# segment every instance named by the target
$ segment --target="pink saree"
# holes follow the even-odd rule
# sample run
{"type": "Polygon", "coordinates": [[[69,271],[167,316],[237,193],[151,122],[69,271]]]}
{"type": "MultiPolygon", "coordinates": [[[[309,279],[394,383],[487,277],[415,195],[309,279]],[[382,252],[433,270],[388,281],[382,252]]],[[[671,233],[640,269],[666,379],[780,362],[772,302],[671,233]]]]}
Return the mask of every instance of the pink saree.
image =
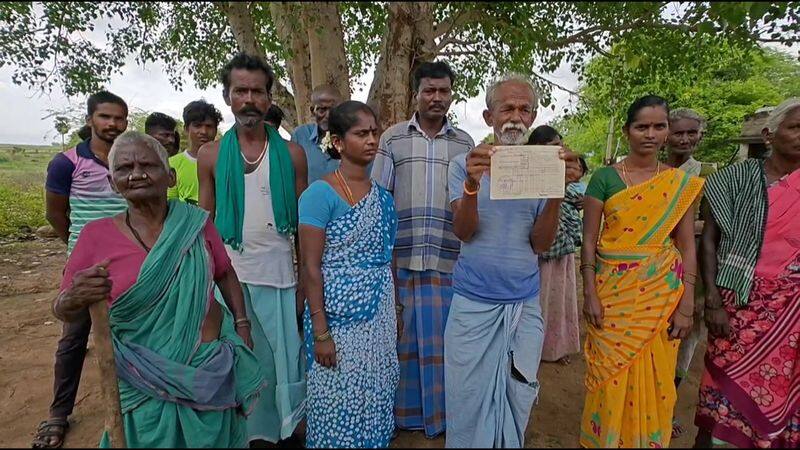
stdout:
{"type": "Polygon", "coordinates": [[[764,241],[755,272],[753,288],[746,307],[736,308],[732,291],[723,291],[724,305],[729,315],[731,332],[729,336],[720,338],[709,336],[709,344],[706,356],[706,368],[700,388],[700,400],[695,422],[702,429],[710,431],[715,438],[740,447],[800,447],[800,365],[797,361],[800,350],[800,238],[800,170],[796,170],[768,188],[769,206],[764,241]]]}

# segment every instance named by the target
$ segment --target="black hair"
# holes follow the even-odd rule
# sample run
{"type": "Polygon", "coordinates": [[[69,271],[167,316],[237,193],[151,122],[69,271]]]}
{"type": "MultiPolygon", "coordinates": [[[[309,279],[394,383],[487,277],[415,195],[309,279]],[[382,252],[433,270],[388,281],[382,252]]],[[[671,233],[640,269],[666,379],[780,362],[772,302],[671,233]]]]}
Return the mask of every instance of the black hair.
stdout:
{"type": "Polygon", "coordinates": [[[284,119],[285,115],[281,108],[277,106],[274,102],[269,108],[265,116],[264,120],[270,123],[275,125],[276,128],[279,128],[283,119],[284,119]]]}
{"type": "Polygon", "coordinates": [[[422,78],[449,78],[452,86],[455,82],[455,75],[447,63],[442,61],[437,61],[435,62],[424,62],[416,69],[413,75],[413,89],[416,93],[419,89],[420,83],[422,78]]]}
{"type": "Polygon", "coordinates": [[[668,117],[669,116],[670,110],[667,101],[662,97],[655,95],[646,95],[634,101],[629,107],[627,111],[627,117],[624,124],[624,128],[628,127],[635,121],[639,111],[647,107],[663,107],[668,117]]]}
{"type": "Polygon", "coordinates": [[[176,129],[174,132],[175,139],[175,143],[174,146],[176,151],[180,151],[181,138],[180,134],[176,129]]]}
{"type": "Polygon", "coordinates": [[[171,131],[173,131],[177,125],[177,121],[171,117],[163,113],[158,112],[154,112],[147,117],[144,125],[145,133],[148,134],[155,128],[171,131]]]}
{"type": "Polygon", "coordinates": [[[552,141],[557,138],[563,139],[560,133],[555,129],[547,125],[542,125],[535,128],[531,133],[528,140],[527,145],[544,145],[552,141]]]}
{"type": "Polygon", "coordinates": [[[128,111],[128,107],[125,101],[120,97],[114,94],[104,90],[95,93],[89,96],[87,100],[87,113],[89,117],[95,112],[100,104],[107,103],[117,104],[123,107],[127,117],[128,111]]]}
{"type": "Polygon", "coordinates": [[[77,132],[78,137],[83,141],[85,141],[91,138],[92,136],[92,130],[90,126],[88,125],[84,125],[84,126],[80,128],[77,132]]]}
{"type": "Polygon", "coordinates": [[[220,76],[223,87],[223,96],[227,98],[231,82],[231,74],[234,69],[242,69],[250,71],[261,70],[266,76],[266,88],[268,93],[270,93],[273,85],[275,76],[273,71],[269,64],[259,57],[240,52],[233,57],[223,68],[220,76]]]}
{"type": "MultiPolygon", "coordinates": [[[[375,112],[366,104],[358,101],[351,100],[342,103],[330,110],[328,119],[329,133],[343,138],[347,132],[358,123],[358,114],[362,112],[370,114],[377,120],[375,112]]],[[[342,155],[331,145],[326,151],[334,158],[339,160],[342,155]]]]}
{"type": "Polygon", "coordinates": [[[585,175],[588,173],[589,169],[588,165],[584,157],[583,156],[579,156],[579,162],[584,175],[585,175]]]}
{"type": "Polygon", "coordinates": [[[213,120],[218,126],[223,118],[219,110],[214,105],[209,103],[204,100],[197,100],[189,103],[184,107],[182,115],[183,121],[185,126],[202,122],[208,119],[213,120]]]}

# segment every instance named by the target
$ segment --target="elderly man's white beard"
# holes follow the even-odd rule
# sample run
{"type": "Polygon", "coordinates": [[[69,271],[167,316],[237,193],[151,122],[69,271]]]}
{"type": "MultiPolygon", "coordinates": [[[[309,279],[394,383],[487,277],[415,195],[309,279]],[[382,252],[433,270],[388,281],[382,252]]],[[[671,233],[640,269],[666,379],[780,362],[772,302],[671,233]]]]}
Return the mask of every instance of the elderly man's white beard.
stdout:
{"type": "Polygon", "coordinates": [[[525,143],[525,135],[529,129],[522,124],[508,122],[502,126],[500,134],[497,137],[500,145],[521,145],[525,143]]]}

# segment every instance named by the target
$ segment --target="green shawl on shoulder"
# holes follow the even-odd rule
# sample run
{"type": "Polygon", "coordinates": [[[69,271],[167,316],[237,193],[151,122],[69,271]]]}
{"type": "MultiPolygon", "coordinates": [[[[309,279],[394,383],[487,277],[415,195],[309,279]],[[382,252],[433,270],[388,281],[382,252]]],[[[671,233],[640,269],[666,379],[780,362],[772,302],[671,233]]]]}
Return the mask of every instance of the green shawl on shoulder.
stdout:
{"type": "MultiPolygon", "coordinates": [[[[220,144],[215,176],[216,202],[215,223],[224,242],[237,250],[241,249],[242,237],[242,229],[245,205],[244,192],[244,164],[235,127],[233,127],[224,134],[220,144]]],[[[273,127],[265,124],[268,139],[269,175],[270,190],[272,194],[272,204],[278,232],[288,236],[296,234],[298,223],[297,200],[295,190],[295,173],[287,143],[273,127]]]]}
{"type": "Polygon", "coordinates": [[[237,418],[236,407],[248,412],[265,384],[263,370],[255,356],[235,332],[232,315],[221,299],[212,299],[214,282],[203,231],[209,214],[198,207],[171,199],[168,214],[159,238],[142,265],[136,283],[118,297],[110,309],[109,316],[120,390],[120,399],[126,436],[130,448],[157,446],[215,446],[243,438],[238,433],[230,434],[241,427],[244,421],[237,418]],[[219,340],[201,343],[202,326],[211,300],[219,303],[224,314],[219,340]],[[143,420],[155,421],[147,426],[141,426],[143,420]]]}

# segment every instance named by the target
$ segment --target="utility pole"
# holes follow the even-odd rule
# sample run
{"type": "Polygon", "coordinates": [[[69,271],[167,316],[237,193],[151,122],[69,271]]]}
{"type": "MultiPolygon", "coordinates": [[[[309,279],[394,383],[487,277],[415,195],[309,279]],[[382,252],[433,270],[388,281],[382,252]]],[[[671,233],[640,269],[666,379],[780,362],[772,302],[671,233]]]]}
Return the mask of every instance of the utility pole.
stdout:
{"type": "Polygon", "coordinates": [[[612,150],[614,134],[615,118],[615,114],[612,112],[609,122],[604,162],[604,165],[608,166],[614,163],[612,156],[612,150]]]}

